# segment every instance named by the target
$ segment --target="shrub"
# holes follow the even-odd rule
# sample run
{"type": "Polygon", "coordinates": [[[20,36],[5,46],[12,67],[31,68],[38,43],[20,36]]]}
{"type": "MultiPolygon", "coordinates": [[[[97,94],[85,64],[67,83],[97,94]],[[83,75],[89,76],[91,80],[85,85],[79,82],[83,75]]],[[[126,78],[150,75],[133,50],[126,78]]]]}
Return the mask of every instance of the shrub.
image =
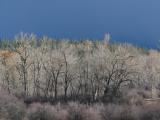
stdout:
{"type": "Polygon", "coordinates": [[[140,119],[143,120],[159,120],[160,118],[160,105],[156,104],[156,105],[151,104],[153,105],[148,105],[143,107],[140,114],[140,119]]]}
{"type": "Polygon", "coordinates": [[[28,110],[27,115],[28,119],[31,120],[67,120],[68,114],[66,113],[68,112],[62,109],[61,110],[61,106],[54,106],[47,104],[34,103],[32,104],[31,104],[28,110]]]}
{"type": "Polygon", "coordinates": [[[97,109],[97,107],[92,106],[84,105],[77,103],[69,103],[68,107],[67,105],[67,110],[69,114],[68,115],[68,120],[101,120],[101,117],[99,109],[97,109]]]}
{"type": "Polygon", "coordinates": [[[156,104],[157,105],[143,105],[145,106],[139,105],[132,105],[134,106],[126,105],[119,105],[112,104],[108,105],[102,109],[101,108],[101,113],[103,120],[159,120],[160,118],[160,106],[156,104]]]}
{"type": "Polygon", "coordinates": [[[102,119],[100,114],[99,110],[92,107],[90,107],[87,109],[82,110],[84,111],[83,115],[84,113],[83,117],[83,120],[101,120],[102,119]]]}
{"type": "Polygon", "coordinates": [[[123,94],[123,96],[122,103],[124,103],[130,105],[143,105],[144,104],[144,100],[143,100],[146,95],[146,92],[142,91],[144,90],[139,90],[134,89],[130,90],[126,90],[123,94]]]}
{"type": "Polygon", "coordinates": [[[68,119],[71,120],[84,120],[83,111],[85,109],[84,106],[77,103],[69,103],[67,110],[69,114],[68,119]]]}
{"type": "Polygon", "coordinates": [[[22,102],[12,95],[10,95],[6,92],[2,91],[0,93],[0,117],[4,119],[18,120],[22,120],[25,115],[25,105],[22,103],[24,102],[22,102]]]}
{"type": "Polygon", "coordinates": [[[102,118],[105,120],[135,120],[135,118],[133,114],[132,113],[130,106],[124,105],[120,105],[110,104],[106,106],[101,112],[102,118]]]}
{"type": "Polygon", "coordinates": [[[35,103],[33,104],[32,104],[28,110],[27,115],[29,120],[50,120],[54,118],[54,116],[51,112],[52,110],[50,109],[52,108],[47,105],[43,105],[39,103],[35,103]]]}

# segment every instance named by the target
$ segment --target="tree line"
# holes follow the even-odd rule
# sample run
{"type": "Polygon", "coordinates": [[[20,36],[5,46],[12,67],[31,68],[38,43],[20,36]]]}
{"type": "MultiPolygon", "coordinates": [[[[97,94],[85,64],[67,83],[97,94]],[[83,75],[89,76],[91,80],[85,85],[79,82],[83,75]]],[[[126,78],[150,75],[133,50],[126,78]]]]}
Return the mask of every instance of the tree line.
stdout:
{"type": "Polygon", "coordinates": [[[150,91],[152,97],[158,97],[159,85],[159,80],[160,76],[159,72],[160,68],[158,65],[160,62],[160,53],[156,50],[144,50],[128,44],[111,44],[101,41],[91,41],[87,40],[83,41],[59,40],[55,40],[45,37],[37,39],[35,35],[21,34],[16,37],[14,41],[9,41],[4,47],[1,41],[0,60],[0,87],[7,90],[8,92],[24,98],[32,97],[35,98],[56,101],[77,101],[90,103],[95,102],[106,102],[115,101],[122,96],[123,93],[131,89],[140,89],[150,91]]]}

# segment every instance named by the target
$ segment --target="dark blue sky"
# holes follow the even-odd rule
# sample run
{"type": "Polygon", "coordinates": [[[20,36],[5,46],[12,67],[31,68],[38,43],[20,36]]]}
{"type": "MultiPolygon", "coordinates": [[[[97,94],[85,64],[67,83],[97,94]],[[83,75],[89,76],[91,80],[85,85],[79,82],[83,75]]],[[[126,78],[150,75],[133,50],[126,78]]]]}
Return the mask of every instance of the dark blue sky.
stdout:
{"type": "Polygon", "coordinates": [[[62,38],[81,39],[85,38],[98,39],[103,39],[105,33],[108,32],[111,34],[113,40],[121,41],[125,41],[144,46],[148,47],[156,47],[157,43],[160,39],[160,0],[0,0],[0,38],[12,38],[20,32],[34,33],[39,36],[45,35],[56,38],[62,38]]]}

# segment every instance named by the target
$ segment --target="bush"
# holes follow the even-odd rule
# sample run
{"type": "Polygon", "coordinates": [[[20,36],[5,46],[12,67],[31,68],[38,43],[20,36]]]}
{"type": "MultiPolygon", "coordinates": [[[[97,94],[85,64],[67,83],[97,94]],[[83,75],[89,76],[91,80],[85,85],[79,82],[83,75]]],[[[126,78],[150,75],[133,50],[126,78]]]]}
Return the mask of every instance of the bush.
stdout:
{"type": "Polygon", "coordinates": [[[84,116],[83,114],[84,118],[83,116],[84,119],[82,120],[101,120],[102,119],[100,114],[99,110],[92,107],[90,107],[87,109],[82,110],[84,111],[84,116]]]}
{"type": "Polygon", "coordinates": [[[139,90],[133,89],[131,90],[125,90],[128,91],[123,93],[123,97],[122,101],[123,103],[127,103],[129,105],[143,105],[143,100],[144,102],[143,98],[145,93],[142,93],[144,92],[139,90]]]}
{"type": "Polygon", "coordinates": [[[69,103],[68,107],[67,105],[67,110],[69,114],[68,116],[68,120],[101,120],[101,117],[99,109],[96,109],[98,108],[92,106],[84,105],[77,103],[69,103]]]}
{"type": "Polygon", "coordinates": [[[129,106],[131,105],[119,105],[112,104],[108,105],[102,109],[100,111],[101,115],[103,119],[104,120],[159,120],[160,118],[160,106],[156,104],[157,105],[143,105],[145,106],[140,105],[136,106],[138,105],[129,106]]]}
{"type": "Polygon", "coordinates": [[[84,120],[83,111],[85,109],[84,106],[77,103],[69,103],[67,110],[69,114],[68,119],[71,120],[84,120]]]}
{"type": "Polygon", "coordinates": [[[139,117],[139,113],[138,115],[140,108],[136,106],[134,107],[135,106],[124,105],[120,105],[110,104],[108,105],[101,110],[101,113],[103,120],[140,120],[139,117]],[[134,111],[135,110],[137,111],[134,111]]]}
{"type": "Polygon", "coordinates": [[[54,115],[50,112],[52,111],[50,107],[48,105],[44,105],[37,103],[33,104],[32,104],[28,110],[27,115],[29,120],[49,120],[54,119],[54,115]]]}
{"type": "Polygon", "coordinates": [[[12,95],[10,95],[6,92],[2,91],[0,93],[0,118],[6,119],[17,120],[22,120],[25,115],[25,105],[22,103],[24,102],[22,102],[12,95]]]}
{"type": "Polygon", "coordinates": [[[67,120],[68,115],[66,111],[62,109],[61,110],[61,106],[54,106],[47,104],[34,103],[30,105],[29,110],[28,108],[27,116],[29,120],[67,120]]]}
{"type": "Polygon", "coordinates": [[[140,119],[143,120],[159,120],[160,118],[160,105],[156,104],[156,105],[151,104],[153,105],[148,105],[143,107],[140,114],[140,119]]]}

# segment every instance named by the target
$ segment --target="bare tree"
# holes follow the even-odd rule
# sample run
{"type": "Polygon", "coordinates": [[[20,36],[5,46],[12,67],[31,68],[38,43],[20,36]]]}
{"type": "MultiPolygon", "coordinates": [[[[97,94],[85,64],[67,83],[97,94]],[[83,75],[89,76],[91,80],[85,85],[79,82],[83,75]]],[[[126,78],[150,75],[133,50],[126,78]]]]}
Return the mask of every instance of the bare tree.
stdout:
{"type": "Polygon", "coordinates": [[[25,34],[19,34],[21,35],[16,38],[17,45],[16,46],[12,45],[11,46],[11,50],[12,50],[19,56],[19,60],[17,61],[17,65],[16,67],[19,74],[19,78],[22,82],[22,85],[24,89],[23,92],[24,92],[24,96],[27,96],[29,94],[28,85],[28,70],[32,63],[33,62],[29,60],[31,60],[30,58],[31,44],[33,39],[35,39],[34,36],[25,34]]]}

